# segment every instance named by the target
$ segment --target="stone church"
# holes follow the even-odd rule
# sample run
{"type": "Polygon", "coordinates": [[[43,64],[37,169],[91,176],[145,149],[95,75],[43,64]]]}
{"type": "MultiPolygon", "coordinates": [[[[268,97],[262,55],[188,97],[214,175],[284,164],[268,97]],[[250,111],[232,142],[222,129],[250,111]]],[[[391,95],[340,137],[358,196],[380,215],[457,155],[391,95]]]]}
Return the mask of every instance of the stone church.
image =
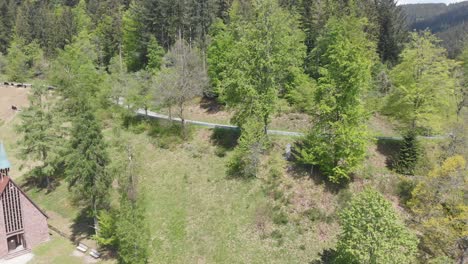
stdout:
{"type": "Polygon", "coordinates": [[[49,235],[47,221],[47,216],[13,181],[10,177],[10,165],[4,148],[2,143],[0,143],[0,259],[9,259],[30,252],[32,248],[41,243],[49,240],[49,235]]]}

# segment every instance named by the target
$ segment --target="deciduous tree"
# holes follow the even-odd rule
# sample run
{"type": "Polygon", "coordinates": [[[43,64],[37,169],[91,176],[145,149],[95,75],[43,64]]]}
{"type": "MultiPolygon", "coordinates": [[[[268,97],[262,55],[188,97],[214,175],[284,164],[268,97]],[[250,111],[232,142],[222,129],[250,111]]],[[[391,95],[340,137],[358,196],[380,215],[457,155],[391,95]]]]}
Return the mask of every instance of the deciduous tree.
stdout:
{"type": "Polygon", "coordinates": [[[338,238],[337,253],[336,263],[351,264],[361,264],[365,263],[372,264],[382,263],[395,264],[414,263],[418,240],[403,224],[392,207],[391,203],[384,198],[380,193],[371,189],[367,189],[353,197],[353,198],[348,206],[340,215],[342,231],[338,238]]]}
{"type": "Polygon", "coordinates": [[[319,76],[317,89],[315,93],[316,115],[314,125],[311,130],[304,139],[298,142],[298,151],[297,155],[299,163],[318,166],[323,173],[333,182],[338,182],[349,179],[349,175],[363,160],[365,155],[367,138],[365,123],[366,117],[362,101],[363,94],[371,82],[371,68],[373,64],[374,45],[368,41],[363,30],[364,24],[360,19],[348,15],[349,17],[333,18],[328,22],[314,52],[318,58],[318,72],[319,76]]]}

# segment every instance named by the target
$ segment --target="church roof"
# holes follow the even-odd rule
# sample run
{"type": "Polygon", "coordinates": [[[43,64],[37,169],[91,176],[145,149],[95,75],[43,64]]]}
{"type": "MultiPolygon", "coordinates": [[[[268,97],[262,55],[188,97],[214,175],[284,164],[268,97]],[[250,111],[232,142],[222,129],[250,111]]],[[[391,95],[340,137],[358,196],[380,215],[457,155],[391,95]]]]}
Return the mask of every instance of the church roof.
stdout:
{"type": "MultiPolygon", "coordinates": [[[[28,196],[20,187],[16,185],[13,180],[8,177],[10,176],[4,176],[4,177],[0,179],[0,195],[2,195],[9,182],[11,182],[24,196],[28,200],[46,217],[48,218],[47,214],[36,204],[31,200],[28,196]]],[[[10,168],[10,162],[9,162],[2,142],[0,142],[0,169],[5,169],[10,168]]]]}
{"type": "Polygon", "coordinates": [[[3,144],[3,143],[0,142],[0,169],[6,169],[11,167],[9,166],[11,166],[6,154],[3,144]]]}

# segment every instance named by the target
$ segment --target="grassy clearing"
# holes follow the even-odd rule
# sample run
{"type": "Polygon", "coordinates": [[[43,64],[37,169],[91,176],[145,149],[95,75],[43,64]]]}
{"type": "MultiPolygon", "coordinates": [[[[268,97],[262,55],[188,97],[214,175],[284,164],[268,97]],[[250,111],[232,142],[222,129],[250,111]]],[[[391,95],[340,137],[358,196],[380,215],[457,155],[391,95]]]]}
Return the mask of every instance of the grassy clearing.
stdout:
{"type": "Polygon", "coordinates": [[[83,263],[83,260],[81,258],[73,256],[74,246],[67,240],[54,233],[52,233],[50,241],[47,242],[40,245],[33,250],[34,258],[31,262],[31,264],[58,264],[67,263],[74,264],[83,263]]]}
{"type": "MultiPolygon", "coordinates": [[[[319,258],[319,254],[325,249],[334,247],[339,227],[336,221],[336,212],[353,193],[361,190],[364,185],[388,181],[392,176],[388,171],[379,169],[385,162],[378,150],[371,150],[367,167],[363,168],[362,176],[347,189],[337,192],[330,190],[325,183],[310,178],[307,173],[291,169],[291,165],[280,158],[286,143],[292,143],[293,139],[285,137],[272,137],[274,145],[264,162],[263,173],[259,178],[248,180],[231,179],[226,176],[225,165],[231,154],[236,135],[200,128],[192,128],[193,136],[185,143],[166,133],[163,125],[150,129],[141,124],[133,124],[129,130],[121,130],[117,135],[112,127],[114,123],[110,122],[105,134],[111,145],[124,138],[130,142],[136,152],[137,172],[140,177],[140,185],[144,193],[151,233],[151,263],[307,263],[319,258]],[[278,167],[279,173],[276,180],[271,179],[272,166],[278,167]],[[381,175],[374,180],[367,180],[366,172],[381,175]]],[[[54,225],[73,232],[72,222],[80,215],[80,210],[69,203],[67,185],[63,184],[48,195],[44,190],[30,189],[27,194],[51,215],[49,222],[54,225]]],[[[82,259],[71,256],[73,245],[68,241],[55,237],[49,242],[37,248],[35,263],[81,263],[82,259]],[[47,255],[52,256],[51,262],[39,262],[47,255]]],[[[17,136],[8,128],[2,131],[6,136],[7,146],[13,147],[17,136]]],[[[110,148],[111,155],[117,163],[117,156],[122,155],[117,148],[110,148]]]]}
{"type": "Polygon", "coordinates": [[[130,141],[136,150],[141,185],[145,194],[148,216],[150,221],[152,262],[157,263],[305,263],[317,258],[319,253],[325,248],[332,246],[332,238],[321,239],[316,236],[318,227],[315,222],[302,227],[297,221],[288,221],[278,224],[273,223],[276,208],[272,208],[271,199],[265,192],[263,179],[242,180],[230,179],[225,174],[225,164],[230,155],[229,149],[224,155],[217,155],[219,147],[211,140],[213,131],[205,129],[196,129],[191,140],[184,143],[170,146],[163,144],[166,148],[159,148],[161,139],[149,137],[146,133],[136,135],[126,131],[122,132],[130,141]]]}
{"type": "MultiPolygon", "coordinates": [[[[30,264],[74,264],[93,263],[94,259],[88,255],[80,254],[75,251],[75,246],[68,240],[52,232],[51,234],[50,241],[49,241],[38,246],[33,250],[34,257],[30,264]]],[[[114,263],[114,261],[110,260],[102,260],[98,263],[114,263]]]]}

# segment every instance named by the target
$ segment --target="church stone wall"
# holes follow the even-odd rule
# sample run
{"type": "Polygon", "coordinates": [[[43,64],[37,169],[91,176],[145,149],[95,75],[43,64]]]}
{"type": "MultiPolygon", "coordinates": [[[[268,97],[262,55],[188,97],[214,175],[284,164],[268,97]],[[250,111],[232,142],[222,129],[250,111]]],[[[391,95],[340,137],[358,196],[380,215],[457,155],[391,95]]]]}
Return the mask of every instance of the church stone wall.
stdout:
{"type": "Polygon", "coordinates": [[[27,248],[32,248],[41,243],[49,240],[49,235],[47,222],[47,218],[25,197],[23,193],[20,193],[20,197],[23,214],[23,221],[25,234],[26,244],[27,248]]]}
{"type": "Polygon", "coordinates": [[[4,219],[3,207],[2,205],[3,201],[0,197],[0,258],[1,258],[5,257],[8,253],[8,247],[6,237],[6,233],[4,219]]]}

